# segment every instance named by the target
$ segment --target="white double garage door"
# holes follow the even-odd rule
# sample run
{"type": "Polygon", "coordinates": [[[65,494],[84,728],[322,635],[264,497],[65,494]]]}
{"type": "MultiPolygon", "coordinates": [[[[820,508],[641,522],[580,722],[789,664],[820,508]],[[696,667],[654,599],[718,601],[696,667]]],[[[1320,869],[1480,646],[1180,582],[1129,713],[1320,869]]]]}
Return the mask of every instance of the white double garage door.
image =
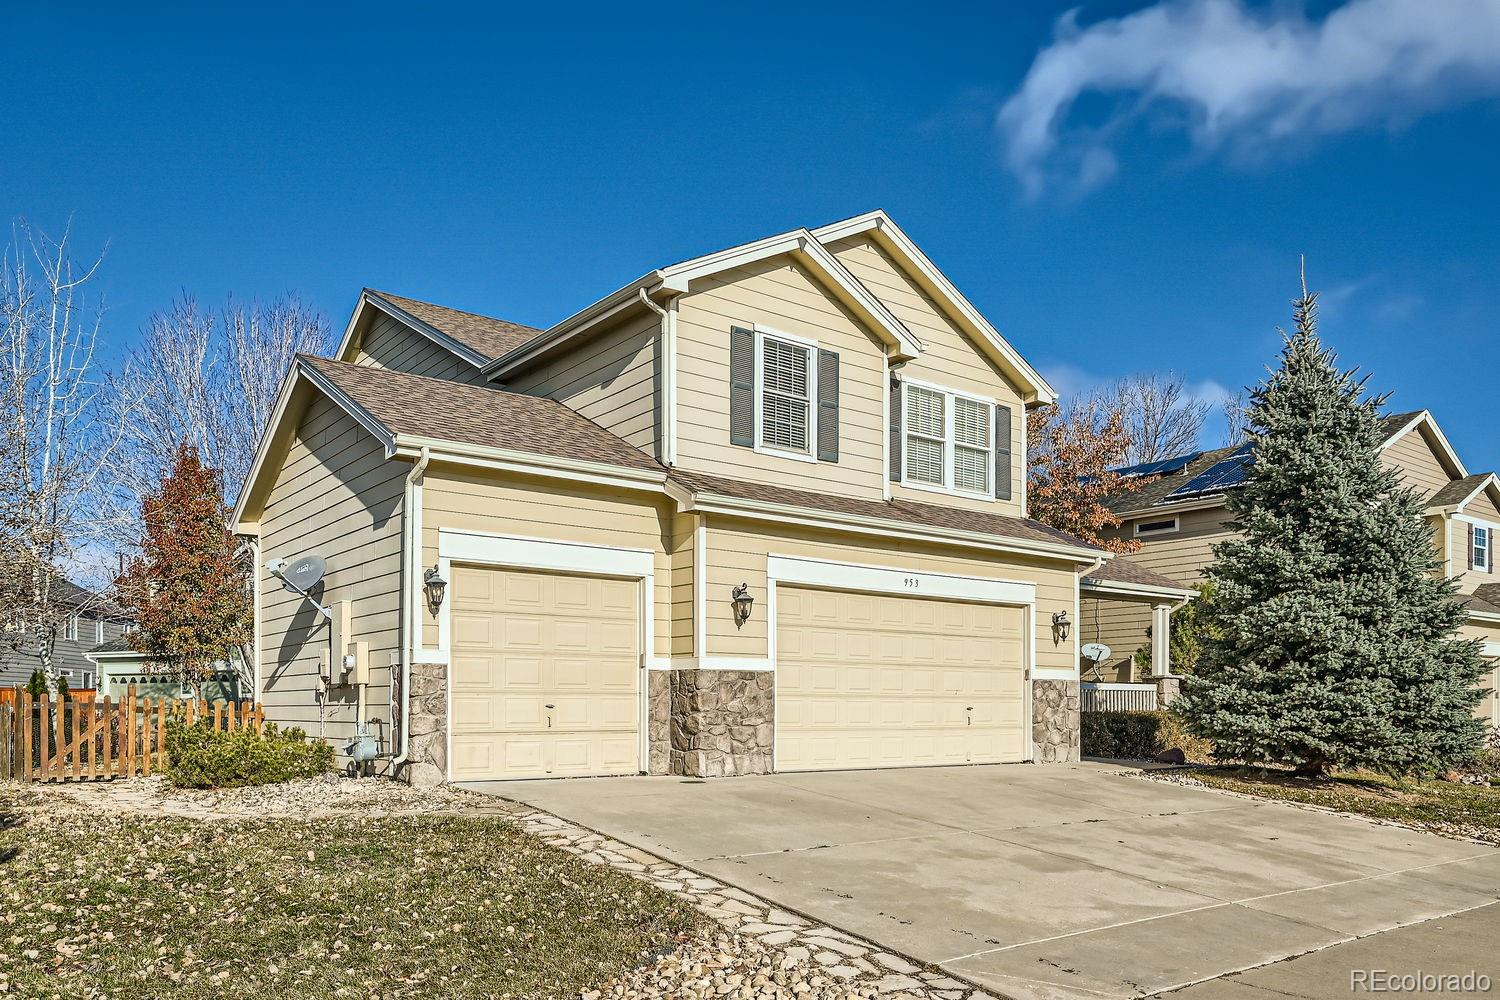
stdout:
{"type": "MultiPolygon", "coordinates": [[[[1029,606],[780,582],[765,609],[774,621],[776,770],[784,771],[1010,762],[1028,759],[1026,688],[1029,606]]],[[[568,572],[454,564],[451,569],[451,776],[459,780],[634,774],[643,768],[642,581],[568,572]]],[[[941,577],[905,575],[918,588],[941,577]]]]}

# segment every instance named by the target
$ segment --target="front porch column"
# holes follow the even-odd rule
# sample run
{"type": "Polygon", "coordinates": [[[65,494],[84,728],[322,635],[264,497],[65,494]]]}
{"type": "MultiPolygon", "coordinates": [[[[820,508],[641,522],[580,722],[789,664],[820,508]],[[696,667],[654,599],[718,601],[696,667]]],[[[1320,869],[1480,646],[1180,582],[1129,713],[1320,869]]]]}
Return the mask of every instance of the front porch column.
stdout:
{"type": "Polygon", "coordinates": [[[1170,620],[1172,605],[1163,603],[1152,605],[1151,652],[1152,673],[1150,680],[1157,686],[1157,708],[1167,708],[1177,696],[1180,688],[1180,679],[1171,674],[1170,651],[1171,624],[1170,620]]]}

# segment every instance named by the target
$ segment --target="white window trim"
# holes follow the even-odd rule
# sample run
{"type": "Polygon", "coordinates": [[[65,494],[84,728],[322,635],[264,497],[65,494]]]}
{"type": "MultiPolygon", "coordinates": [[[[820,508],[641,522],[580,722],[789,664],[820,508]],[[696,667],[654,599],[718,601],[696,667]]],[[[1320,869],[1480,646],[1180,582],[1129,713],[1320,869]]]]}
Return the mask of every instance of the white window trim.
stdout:
{"type": "Polygon", "coordinates": [[[903,378],[901,382],[903,424],[901,430],[902,464],[900,485],[907,488],[948,495],[990,501],[994,501],[998,485],[995,481],[995,460],[998,428],[994,413],[998,402],[994,398],[916,379],[903,378]],[[944,419],[945,423],[943,468],[944,472],[944,484],[940,486],[908,479],[905,466],[909,456],[908,439],[911,434],[905,415],[911,412],[908,403],[908,390],[913,386],[945,395],[944,419]],[[954,399],[962,398],[988,407],[990,436],[987,465],[990,490],[986,492],[961,489],[951,485],[954,475],[954,457],[956,444],[954,399]]]}
{"type": "Polygon", "coordinates": [[[65,624],[64,635],[65,640],[75,642],[79,641],[80,627],[80,616],[76,614],[70,616],[65,624]]]}
{"type": "Polygon", "coordinates": [[[755,338],[754,390],[754,451],[759,454],[765,454],[817,464],[818,376],[818,341],[761,325],[756,323],[753,327],[755,338]],[[765,443],[763,432],[765,411],[763,384],[765,353],[764,341],[767,337],[808,349],[808,420],[807,433],[808,451],[801,452],[765,443]]]}
{"type": "Polygon", "coordinates": [[[1148,522],[1136,521],[1133,525],[1133,532],[1135,537],[1150,537],[1178,532],[1180,528],[1180,519],[1176,516],[1156,519],[1149,523],[1160,521],[1170,521],[1170,527],[1153,528],[1148,530],[1143,530],[1143,524],[1148,522]]]}
{"type": "Polygon", "coordinates": [[[1483,559],[1482,563],[1477,559],[1479,548],[1477,544],[1470,545],[1476,556],[1474,570],[1479,572],[1492,573],[1494,568],[1494,550],[1496,531],[1494,526],[1487,523],[1475,523],[1473,527],[1476,533],[1480,531],[1484,531],[1483,559]]]}

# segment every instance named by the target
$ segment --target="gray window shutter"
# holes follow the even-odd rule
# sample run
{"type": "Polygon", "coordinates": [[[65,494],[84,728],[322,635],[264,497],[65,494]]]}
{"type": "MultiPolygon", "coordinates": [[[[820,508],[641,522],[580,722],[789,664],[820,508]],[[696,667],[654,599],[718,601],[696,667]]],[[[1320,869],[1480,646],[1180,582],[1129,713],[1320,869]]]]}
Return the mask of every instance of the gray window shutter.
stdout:
{"type": "Polygon", "coordinates": [[[840,387],[839,354],[834,351],[819,348],[817,362],[818,419],[817,424],[817,458],[821,461],[837,463],[839,457],[840,387]]]}
{"type": "Polygon", "coordinates": [[[1474,538],[1475,530],[1474,525],[1470,524],[1467,527],[1467,569],[1472,570],[1475,568],[1475,555],[1474,538]]]}
{"type": "Polygon", "coordinates": [[[1012,453],[1011,446],[1012,424],[1012,408],[1006,405],[997,404],[995,410],[995,432],[996,436],[995,459],[995,494],[998,499],[1007,500],[1012,499],[1012,453]]]}
{"type": "Polygon", "coordinates": [[[736,327],[731,329],[730,391],[730,425],[731,443],[738,446],[753,447],[755,435],[755,411],[754,388],[755,358],[755,337],[752,330],[736,327]]]}
{"type": "Polygon", "coordinates": [[[893,374],[890,379],[889,398],[890,421],[889,434],[889,477],[892,482],[901,482],[903,477],[902,384],[900,378],[893,374]]]}

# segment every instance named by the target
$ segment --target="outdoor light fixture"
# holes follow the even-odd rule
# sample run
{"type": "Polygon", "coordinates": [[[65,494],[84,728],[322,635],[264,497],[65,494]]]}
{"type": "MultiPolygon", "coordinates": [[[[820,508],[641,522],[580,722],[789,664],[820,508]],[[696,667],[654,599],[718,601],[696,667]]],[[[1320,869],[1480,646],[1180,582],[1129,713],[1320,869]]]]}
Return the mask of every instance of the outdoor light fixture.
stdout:
{"type": "Polygon", "coordinates": [[[1066,641],[1070,635],[1071,625],[1066,611],[1053,613],[1051,621],[1055,642],[1060,643],[1066,641]]]}
{"type": "Polygon", "coordinates": [[[742,583],[732,589],[732,601],[737,629],[741,627],[751,616],[754,599],[749,593],[748,583],[742,583]]]}
{"type": "Polygon", "coordinates": [[[448,582],[440,575],[438,568],[435,566],[424,571],[424,583],[430,609],[435,615],[443,602],[448,582]]]}

